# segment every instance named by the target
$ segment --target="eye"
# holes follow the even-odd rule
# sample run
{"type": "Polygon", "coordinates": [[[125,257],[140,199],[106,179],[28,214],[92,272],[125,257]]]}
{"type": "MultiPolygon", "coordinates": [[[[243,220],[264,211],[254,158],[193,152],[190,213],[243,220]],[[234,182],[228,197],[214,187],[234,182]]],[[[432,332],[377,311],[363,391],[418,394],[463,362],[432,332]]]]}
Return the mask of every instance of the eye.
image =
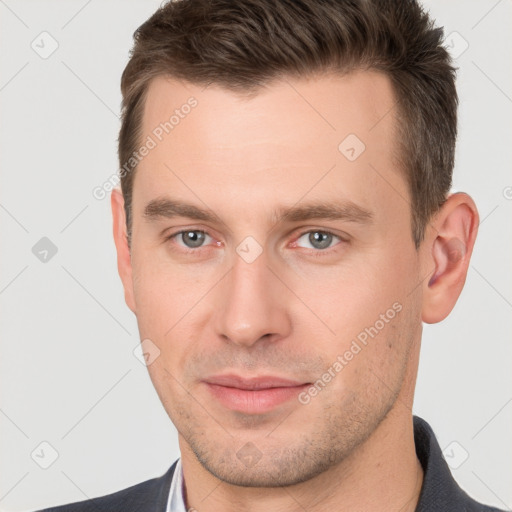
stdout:
{"type": "Polygon", "coordinates": [[[205,232],[200,230],[185,230],[174,234],[169,237],[171,239],[175,239],[177,244],[190,249],[201,247],[207,242],[211,242],[212,238],[205,232]]]}
{"type": "Polygon", "coordinates": [[[330,248],[332,243],[337,240],[341,241],[340,237],[331,233],[327,231],[314,230],[302,234],[295,243],[299,246],[309,248],[317,249],[322,250],[330,248]],[[305,244],[307,245],[300,245],[305,244]]]}

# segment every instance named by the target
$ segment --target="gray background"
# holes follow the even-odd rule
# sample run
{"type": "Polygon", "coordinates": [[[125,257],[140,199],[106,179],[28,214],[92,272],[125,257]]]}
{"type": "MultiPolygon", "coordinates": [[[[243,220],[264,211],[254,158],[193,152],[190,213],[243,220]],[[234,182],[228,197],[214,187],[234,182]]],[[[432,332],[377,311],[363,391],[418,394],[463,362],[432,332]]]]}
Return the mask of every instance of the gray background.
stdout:
{"type": "MultiPolygon", "coordinates": [[[[0,0],[1,175],[0,208],[2,261],[0,269],[1,344],[0,375],[0,507],[2,511],[22,511],[102,495],[162,474],[179,455],[175,429],[164,411],[144,367],[132,352],[139,341],[135,318],[126,306],[116,267],[109,199],[96,200],[91,191],[117,171],[116,144],[120,100],[119,79],[127,60],[133,30],[159,6],[159,1],[30,1],[0,0]],[[48,237],[59,251],[43,263],[31,250],[42,237],[48,237]],[[39,465],[51,463],[51,450],[44,441],[58,451],[58,458],[45,470],[39,465]],[[54,39],[59,46],[47,59],[39,56],[50,49],[54,39]]],[[[465,289],[452,314],[442,324],[425,326],[414,413],[424,417],[432,426],[460,484],[477,499],[503,508],[512,506],[512,401],[510,324],[512,301],[510,264],[511,260],[512,178],[510,174],[512,137],[511,0],[429,1],[424,3],[448,34],[459,65],[460,127],[454,186],[473,195],[481,214],[480,231],[465,289]]]]}

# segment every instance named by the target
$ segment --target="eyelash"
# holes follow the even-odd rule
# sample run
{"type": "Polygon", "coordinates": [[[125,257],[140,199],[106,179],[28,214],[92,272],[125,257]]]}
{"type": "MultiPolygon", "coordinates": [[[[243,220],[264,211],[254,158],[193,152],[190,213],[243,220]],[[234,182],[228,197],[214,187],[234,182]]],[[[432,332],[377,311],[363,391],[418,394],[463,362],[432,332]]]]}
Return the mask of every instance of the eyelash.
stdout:
{"type": "MultiPolygon", "coordinates": [[[[310,233],[318,232],[329,235],[340,240],[338,243],[326,249],[315,249],[301,248],[306,250],[314,257],[322,257],[337,250],[336,248],[342,243],[347,243],[348,240],[328,230],[322,229],[310,229],[302,232],[294,238],[296,243],[303,235],[310,233]]],[[[185,233],[192,232],[199,232],[204,234],[210,236],[206,231],[198,229],[186,229],[171,234],[165,237],[165,242],[170,241],[179,236],[185,233]]],[[[178,249],[186,254],[198,254],[199,250],[205,248],[204,245],[195,249],[193,248],[188,248],[180,245],[178,249]]]]}

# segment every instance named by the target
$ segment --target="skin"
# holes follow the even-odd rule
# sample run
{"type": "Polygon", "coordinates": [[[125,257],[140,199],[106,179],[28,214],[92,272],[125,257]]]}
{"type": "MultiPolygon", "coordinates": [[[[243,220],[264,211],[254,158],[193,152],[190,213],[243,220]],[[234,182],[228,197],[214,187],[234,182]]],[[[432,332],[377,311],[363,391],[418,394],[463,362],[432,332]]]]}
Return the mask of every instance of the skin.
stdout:
{"type": "Polygon", "coordinates": [[[389,78],[375,71],[363,71],[342,76],[320,75],[300,79],[282,78],[249,96],[211,85],[205,88],[159,76],[150,83],[143,121],[143,139],[193,95],[198,105],[140,162],[134,179],[132,253],[127,244],[123,197],[116,189],[112,194],[114,235],[126,302],[137,318],[141,339],[150,339],[161,352],[148,368],[155,389],[178,431],[188,506],[200,510],[263,510],[414,511],[421,489],[423,472],[414,449],[412,410],[423,322],[439,322],[450,313],[463,287],[478,226],[478,214],[472,199],[464,193],[452,194],[427,226],[425,238],[418,251],[412,240],[410,194],[396,159],[395,100],[389,78]],[[294,398],[261,415],[229,410],[212,396],[203,378],[229,372],[247,377],[273,375],[314,384],[349,349],[353,340],[397,302],[402,308],[306,405],[294,398]],[[281,222],[272,212],[320,201],[340,203],[350,201],[371,213],[371,222],[322,218],[281,222]],[[144,210],[149,201],[165,197],[207,209],[219,219],[204,221],[181,216],[145,218],[144,210]],[[348,134],[356,134],[367,149],[351,162],[337,148],[348,134]],[[262,252],[250,264],[236,252],[237,246],[250,235],[258,242],[262,252]],[[203,246],[187,248],[190,239],[172,235],[184,229],[207,232],[203,246]],[[246,445],[262,458],[249,467],[236,454],[246,445]],[[310,232],[333,233],[324,249],[309,239],[310,232]]]}

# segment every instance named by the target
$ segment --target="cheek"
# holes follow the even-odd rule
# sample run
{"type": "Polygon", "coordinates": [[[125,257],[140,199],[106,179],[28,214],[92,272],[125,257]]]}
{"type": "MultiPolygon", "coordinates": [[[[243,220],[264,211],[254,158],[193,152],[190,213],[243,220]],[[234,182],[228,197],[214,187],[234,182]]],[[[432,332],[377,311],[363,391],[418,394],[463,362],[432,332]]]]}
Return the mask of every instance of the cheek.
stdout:
{"type": "Polygon", "coordinates": [[[302,300],[322,320],[323,326],[317,320],[316,325],[325,333],[316,349],[322,349],[327,364],[331,365],[342,355],[344,364],[343,375],[338,381],[340,385],[352,387],[357,382],[364,381],[378,383],[371,371],[384,375],[389,371],[400,372],[417,320],[417,306],[413,305],[411,292],[417,277],[414,255],[396,247],[379,248],[351,260],[347,265],[317,270],[314,275],[302,276],[291,286],[302,300]]]}
{"type": "Polygon", "coordinates": [[[171,282],[163,275],[154,273],[148,264],[138,269],[134,270],[134,297],[136,305],[137,319],[141,336],[148,338],[162,339],[166,332],[173,324],[173,314],[176,310],[177,302],[177,294],[173,291],[171,282]]]}
{"type": "Polygon", "coordinates": [[[137,314],[137,319],[141,333],[147,337],[153,336],[162,340],[166,335],[201,299],[211,285],[211,276],[206,275],[203,268],[182,267],[178,265],[171,265],[158,251],[150,252],[133,250],[132,257],[134,292],[137,314]]]}
{"type": "Polygon", "coordinates": [[[215,275],[193,269],[180,267],[147,255],[143,257],[134,257],[134,292],[137,311],[137,322],[141,340],[149,339],[156,347],[158,358],[147,368],[154,385],[163,401],[171,397],[180,397],[184,391],[183,386],[188,386],[189,376],[185,373],[191,357],[201,353],[203,341],[208,330],[212,308],[209,304],[209,297],[208,293],[220,278],[215,275]]]}
{"type": "Polygon", "coordinates": [[[368,255],[346,265],[341,265],[337,268],[333,267],[318,269],[313,273],[292,278],[291,287],[301,299],[337,337],[345,338],[355,336],[361,331],[375,323],[397,301],[402,303],[409,278],[404,272],[397,272],[391,258],[384,258],[381,252],[376,258],[368,255]]]}

